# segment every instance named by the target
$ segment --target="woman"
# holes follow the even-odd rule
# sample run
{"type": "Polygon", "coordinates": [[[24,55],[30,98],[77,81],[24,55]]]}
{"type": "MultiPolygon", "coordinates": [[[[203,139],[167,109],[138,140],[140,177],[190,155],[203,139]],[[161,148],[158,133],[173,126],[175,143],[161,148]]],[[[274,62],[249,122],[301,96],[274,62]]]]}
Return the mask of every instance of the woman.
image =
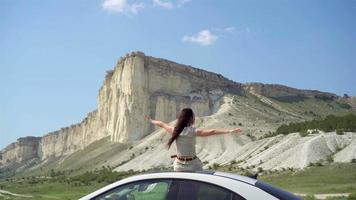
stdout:
{"type": "Polygon", "coordinates": [[[168,132],[171,136],[168,142],[168,149],[174,141],[176,146],[177,155],[171,156],[172,158],[176,158],[173,164],[174,171],[202,171],[202,163],[200,159],[196,155],[195,145],[196,143],[196,136],[204,137],[214,135],[229,133],[241,133],[241,128],[229,129],[197,129],[191,126],[195,123],[195,117],[193,111],[189,108],[184,108],[181,112],[174,127],[161,121],[151,119],[149,116],[145,116],[145,119],[150,121],[153,124],[163,128],[168,132]]]}

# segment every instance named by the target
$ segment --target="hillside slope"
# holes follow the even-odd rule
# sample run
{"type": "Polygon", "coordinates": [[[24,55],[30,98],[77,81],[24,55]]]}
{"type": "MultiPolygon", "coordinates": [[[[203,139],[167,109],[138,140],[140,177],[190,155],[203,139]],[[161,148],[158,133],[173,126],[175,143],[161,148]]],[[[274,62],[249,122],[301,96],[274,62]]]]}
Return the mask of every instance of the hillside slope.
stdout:
{"type": "MultiPolygon", "coordinates": [[[[333,133],[327,133],[313,134],[303,137],[296,133],[284,136],[280,135],[273,137],[263,138],[263,135],[273,130],[282,123],[299,120],[310,117],[308,112],[306,116],[301,113],[291,113],[293,105],[286,106],[276,103],[283,110],[290,109],[284,112],[264,103],[253,96],[225,96],[221,108],[214,115],[196,118],[196,127],[233,127],[240,126],[243,130],[243,135],[239,136],[232,134],[202,138],[197,138],[197,152],[206,169],[215,164],[228,165],[235,162],[239,167],[257,171],[260,167],[265,170],[280,170],[290,168],[301,169],[311,164],[326,161],[330,162],[330,158],[336,162],[349,162],[356,157],[356,133],[347,133],[340,135],[333,133]]],[[[71,171],[78,174],[104,166],[109,166],[118,171],[136,170],[146,170],[154,168],[170,168],[172,163],[170,156],[175,153],[174,145],[169,151],[166,146],[169,136],[164,130],[158,129],[139,141],[122,143],[112,142],[109,138],[105,138],[91,144],[87,147],[68,156],[43,160],[32,166],[20,169],[27,174],[39,174],[47,172],[51,169],[71,171]]],[[[314,101],[318,106],[324,102],[314,101]]]]}
{"type": "Polygon", "coordinates": [[[143,114],[148,114],[155,118],[168,122],[174,120],[181,109],[185,107],[192,107],[197,116],[197,127],[242,127],[244,135],[240,136],[233,135],[215,136],[198,139],[197,152],[207,167],[215,163],[225,164],[235,161],[241,163],[241,166],[253,168],[262,167],[266,169],[275,169],[283,167],[303,168],[311,162],[316,162],[333,153],[336,161],[348,162],[354,158],[355,146],[354,136],[351,132],[342,136],[331,133],[321,134],[302,138],[297,134],[264,138],[265,135],[275,131],[277,127],[283,124],[325,117],[330,114],[341,115],[355,111],[349,97],[347,101],[337,95],[313,90],[301,90],[279,85],[254,83],[242,84],[225,78],[221,75],[162,59],[146,56],[140,52],[133,52],[120,59],[114,69],[108,73],[98,95],[98,109],[90,113],[81,123],[69,126],[37,138],[33,137],[20,138],[17,142],[11,144],[0,152],[0,178],[24,173],[41,174],[51,169],[81,171],[109,165],[117,170],[140,170],[155,167],[168,167],[172,161],[168,156],[174,153],[174,148],[167,150],[165,144],[168,139],[168,135],[143,120],[143,114]]]}

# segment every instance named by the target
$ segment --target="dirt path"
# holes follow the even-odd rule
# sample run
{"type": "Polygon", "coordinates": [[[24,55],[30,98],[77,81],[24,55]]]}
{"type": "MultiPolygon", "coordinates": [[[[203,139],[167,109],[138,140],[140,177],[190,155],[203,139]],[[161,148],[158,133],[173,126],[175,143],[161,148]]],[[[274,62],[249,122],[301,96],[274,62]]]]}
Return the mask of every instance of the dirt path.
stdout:
{"type": "Polygon", "coordinates": [[[318,199],[327,199],[329,197],[345,197],[349,196],[350,193],[336,193],[334,194],[315,194],[314,196],[318,199]]]}
{"type": "MultiPolygon", "coordinates": [[[[350,193],[331,193],[329,194],[314,194],[313,196],[317,199],[326,199],[330,197],[346,197],[350,195],[350,193]]],[[[303,196],[304,197],[309,195],[306,194],[296,194],[299,196],[303,196]]]]}
{"type": "Polygon", "coordinates": [[[19,197],[30,198],[33,196],[27,195],[23,195],[14,193],[4,190],[0,190],[0,195],[4,195],[3,196],[7,195],[19,197]]]}

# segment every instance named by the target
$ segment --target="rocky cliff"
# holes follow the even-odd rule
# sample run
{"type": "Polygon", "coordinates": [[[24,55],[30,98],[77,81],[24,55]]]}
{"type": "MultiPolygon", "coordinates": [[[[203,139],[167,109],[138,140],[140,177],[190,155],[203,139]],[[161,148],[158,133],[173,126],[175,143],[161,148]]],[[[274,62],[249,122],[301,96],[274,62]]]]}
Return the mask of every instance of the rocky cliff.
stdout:
{"type": "Polygon", "coordinates": [[[33,139],[21,139],[1,151],[1,163],[18,162],[33,158],[47,159],[51,157],[58,157],[67,155],[84,148],[93,142],[109,136],[113,142],[125,142],[138,140],[152,132],[155,128],[142,120],[144,113],[165,121],[171,121],[175,119],[178,112],[185,107],[192,107],[198,116],[205,116],[214,113],[220,106],[222,97],[227,93],[243,94],[242,84],[226,79],[221,75],[162,59],[146,56],[140,52],[133,52],[120,59],[114,69],[108,72],[97,97],[98,109],[92,112],[80,123],[47,134],[40,138],[33,139]]]}
{"type": "MultiPolygon", "coordinates": [[[[334,94],[310,90],[300,90],[280,85],[262,84],[258,83],[244,84],[238,83],[228,79],[219,74],[209,72],[189,66],[175,63],[167,60],[147,56],[140,52],[133,52],[120,59],[112,71],[108,71],[97,98],[97,110],[92,112],[81,122],[47,134],[42,137],[30,137],[22,138],[7,147],[0,152],[0,164],[5,166],[9,163],[20,162],[35,158],[44,161],[54,158],[59,158],[70,155],[104,138],[110,138],[110,142],[121,143],[136,142],[155,131],[153,126],[143,120],[143,115],[147,114],[155,118],[168,122],[174,120],[181,109],[185,107],[193,108],[197,116],[215,126],[221,125],[234,127],[238,125],[243,126],[245,134],[259,137],[272,131],[282,123],[301,120],[310,119],[316,116],[323,116],[330,113],[343,113],[348,112],[347,108],[342,107],[338,104],[329,102],[340,98],[334,94]],[[278,101],[302,101],[308,98],[316,99],[303,109],[303,105],[295,104],[287,105],[278,103],[278,101]],[[213,114],[222,118],[209,117],[213,114]],[[229,108],[225,106],[235,104],[229,108]],[[327,103],[321,102],[328,99],[327,103]]],[[[227,149],[226,144],[229,143],[231,148],[242,145],[239,139],[226,137],[222,141],[214,140],[206,143],[208,153],[212,148],[217,154],[208,154],[205,160],[213,160],[225,153],[220,149],[227,149]]],[[[117,166],[127,161],[132,155],[126,152],[115,153],[118,157],[111,156],[107,161],[112,160],[112,165],[117,166]]],[[[243,144],[251,142],[251,138],[245,137],[243,144]]],[[[150,149],[158,144],[149,143],[150,149]]],[[[147,145],[141,150],[146,151],[147,145]]],[[[159,145],[165,145],[160,140],[159,145]]],[[[206,151],[203,146],[200,151],[206,151]]],[[[160,155],[157,151],[154,155],[160,155]]]]}
{"type": "Polygon", "coordinates": [[[184,107],[192,107],[198,116],[203,116],[212,114],[220,105],[220,100],[225,93],[243,93],[242,85],[227,79],[220,75],[169,61],[145,56],[143,53],[138,52],[129,54],[124,58],[120,60],[114,70],[107,75],[105,82],[99,93],[98,115],[100,119],[105,125],[105,129],[110,136],[112,141],[123,142],[137,140],[152,132],[154,127],[148,124],[142,120],[143,114],[148,114],[155,118],[161,119],[167,121],[171,121],[176,118],[177,113],[184,107]]]}
{"type": "Polygon", "coordinates": [[[24,138],[20,138],[15,142],[9,145],[0,152],[0,164],[3,165],[10,162],[20,162],[33,158],[39,157],[39,143],[41,139],[40,137],[22,137],[24,138]]]}

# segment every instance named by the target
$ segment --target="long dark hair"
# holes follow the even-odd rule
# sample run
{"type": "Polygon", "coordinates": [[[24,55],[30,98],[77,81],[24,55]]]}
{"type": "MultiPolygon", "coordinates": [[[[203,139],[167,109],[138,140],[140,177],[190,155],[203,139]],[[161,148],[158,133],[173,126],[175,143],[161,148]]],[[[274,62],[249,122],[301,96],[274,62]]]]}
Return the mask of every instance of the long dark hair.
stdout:
{"type": "Polygon", "coordinates": [[[194,114],[191,108],[184,108],[180,113],[175,126],[171,137],[168,142],[168,148],[170,148],[171,144],[176,140],[183,130],[184,128],[189,126],[193,124],[194,122],[194,114]]]}

